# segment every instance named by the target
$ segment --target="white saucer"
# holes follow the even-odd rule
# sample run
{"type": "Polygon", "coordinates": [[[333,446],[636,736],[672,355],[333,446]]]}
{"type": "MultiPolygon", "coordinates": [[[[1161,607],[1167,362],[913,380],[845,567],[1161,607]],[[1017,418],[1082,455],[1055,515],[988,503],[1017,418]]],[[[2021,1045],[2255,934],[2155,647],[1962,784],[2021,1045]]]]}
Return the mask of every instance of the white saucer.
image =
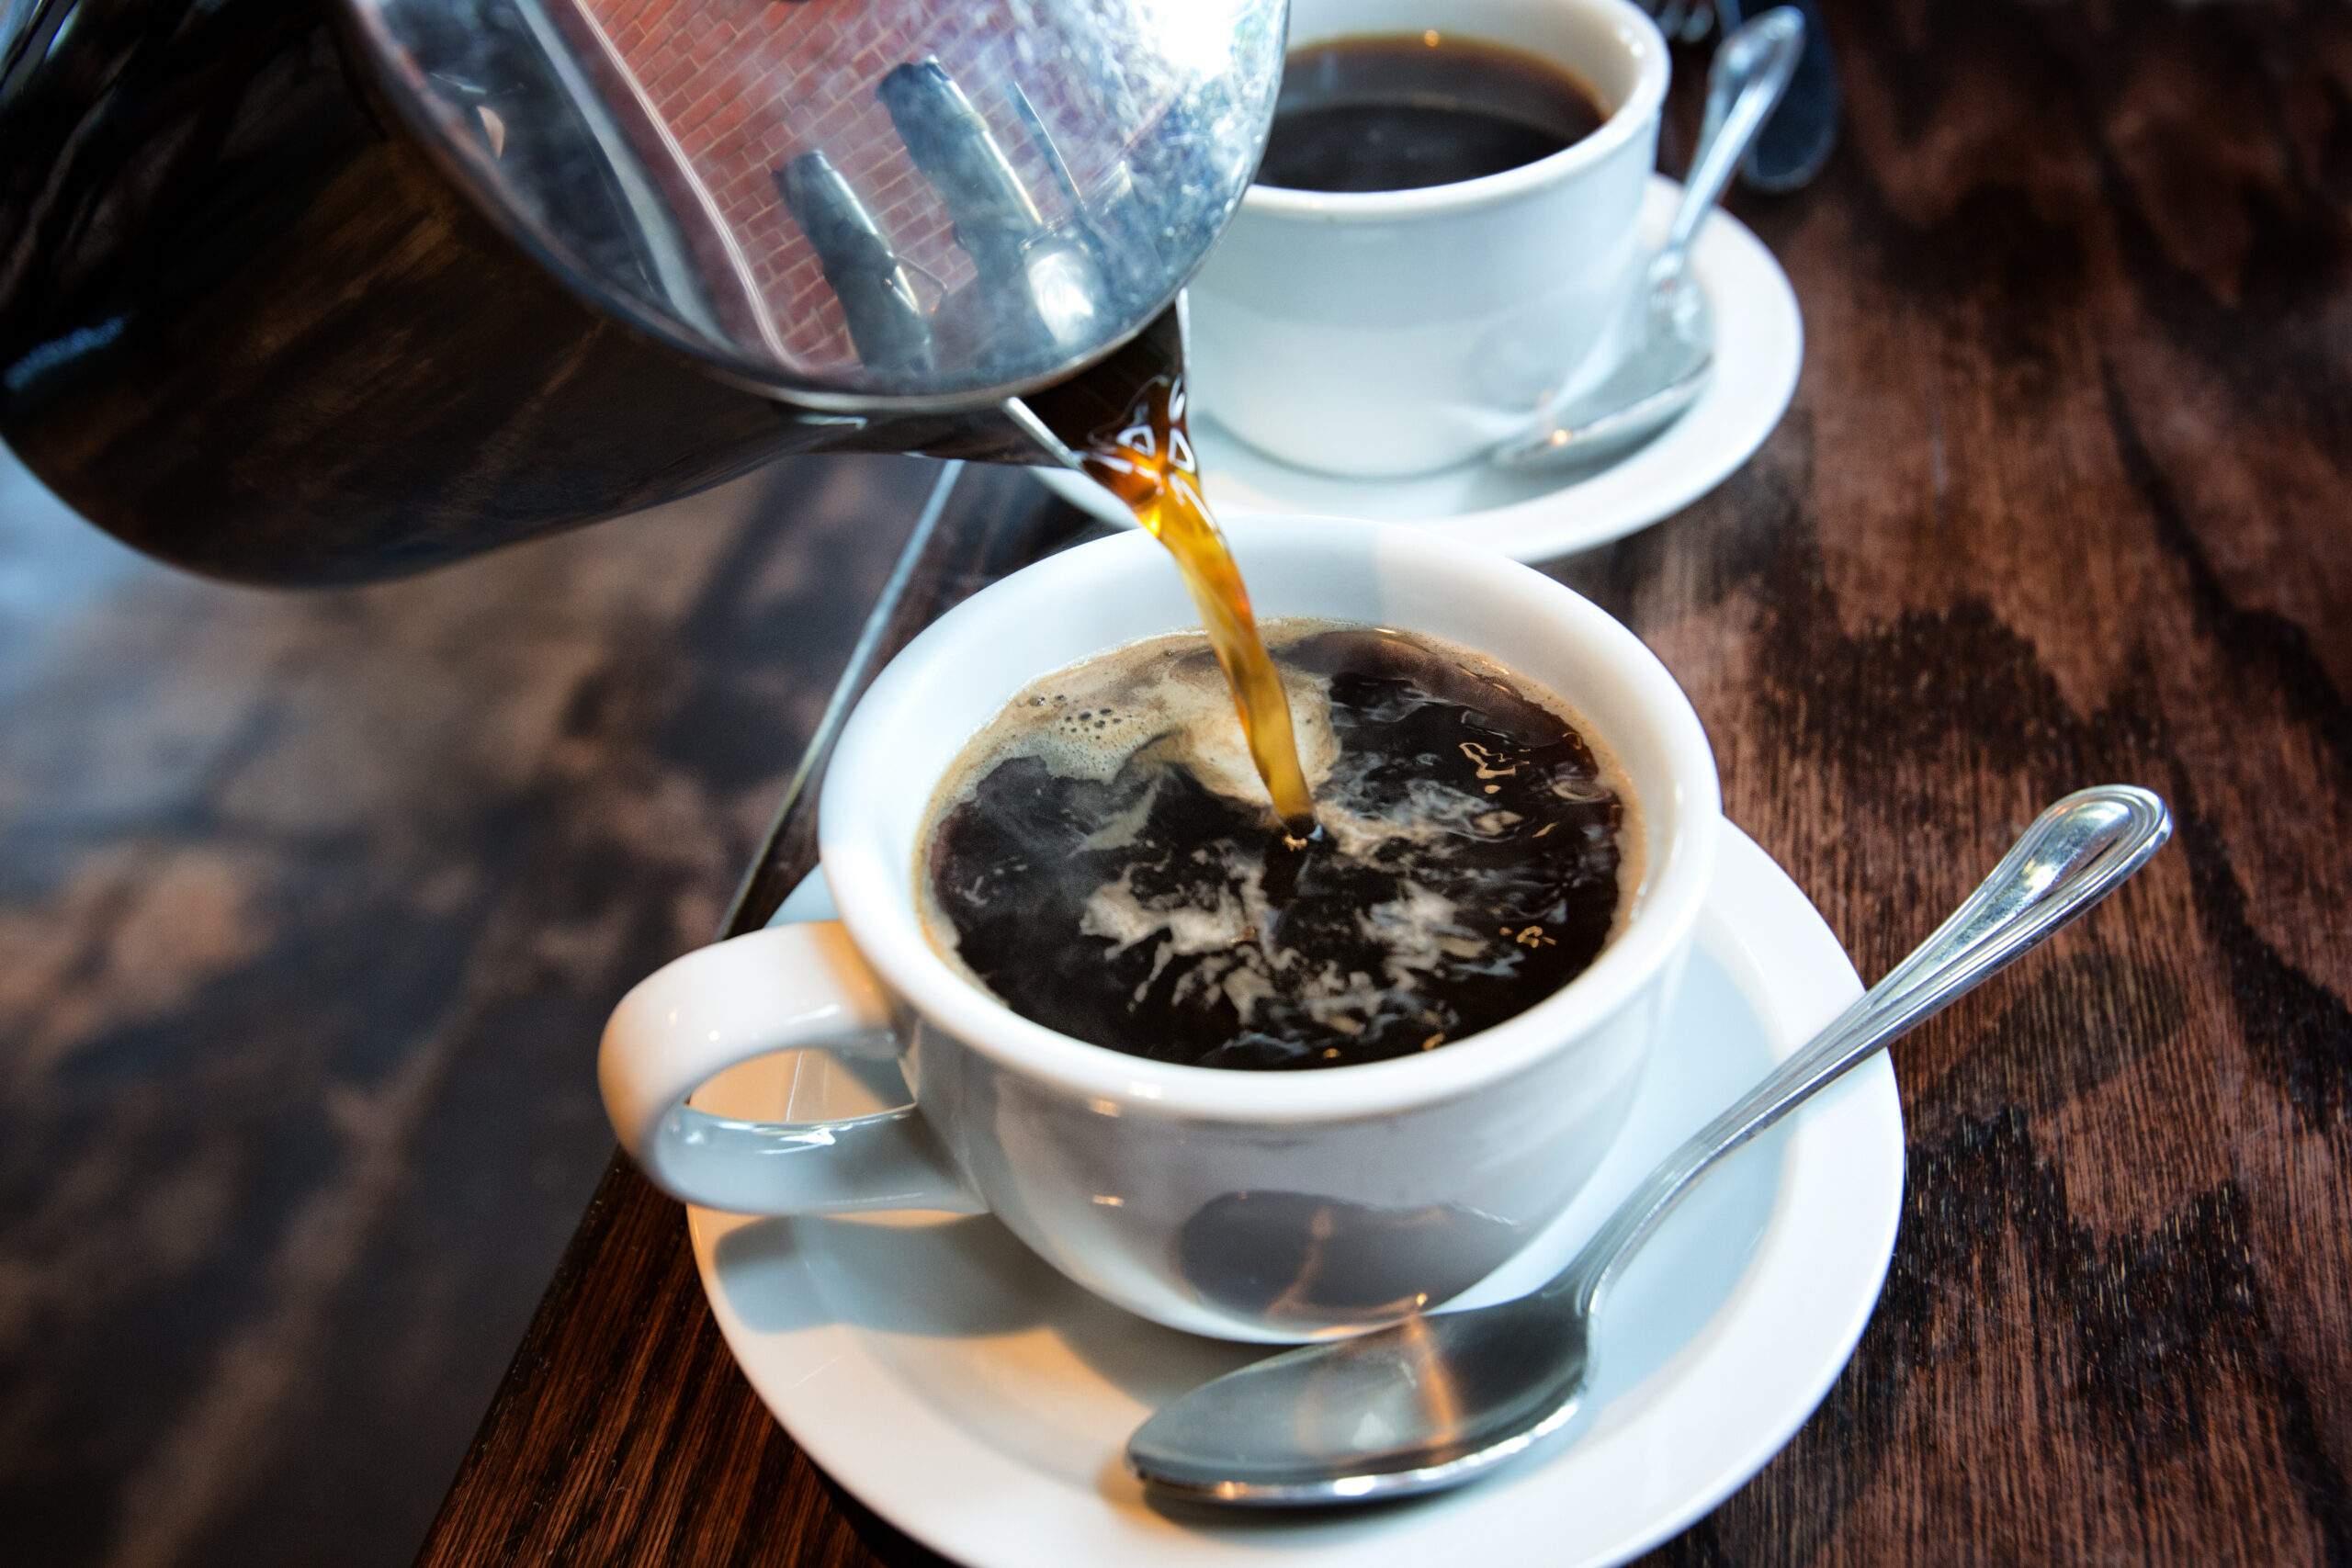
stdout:
{"type": "MultiPolygon", "coordinates": [[[[1348,479],[1295,468],[1253,450],[1204,412],[1194,432],[1209,500],[1232,523],[1249,513],[1304,513],[1413,523],[1522,560],[1545,560],[1606,544],[1669,516],[1714,488],[1760,446],[1789,406],[1803,358],[1803,325],[1796,297],[1774,256],[1736,220],[1719,209],[1708,219],[1692,248],[1691,271],[1709,300],[1718,334],[1716,371],[1709,387],[1681,418],[1648,444],[1598,467],[1542,473],[1508,472],[1480,461],[1408,480],[1348,479]]],[[[1104,521],[1129,525],[1133,519],[1105,491],[1068,469],[1034,469],[1061,497],[1104,521]]],[[[1653,175],[1641,220],[1645,243],[1661,244],[1681,189],[1676,181],[1653,175]]]]}
{"type": "MultiPolygon", "coordinates": [[[[919,1215],[769,1221],[690,1209],[691,1237],[706,1290],[728,1343],[758,1393],[812,1459],[882,1517],[969,1568],[1171,1568],[1272,1560],[1309,1568],[1407,1568],[1538,1552],[1549,1563],[1615,1564],[1679,1532],[1742,1484],[1790,1439],[1844,1366],[1874,1304],[1895,1235],[1904,1172],[1903,1128],[1893,1070],[1882,1056],[1737,1157],[1671,1217],[1603,1310],[1592,1410],[1547,1448],[1466,1490],[1373,1511],[1301,1517],[1164,1514],[1148,1506],[1118,1461],[1126,1434],[1160,1402],[1263,1350],[1194,1338],[1133,1318],[1064,1280],[990,1219],[919,1215]]],[[[1751,840],[1728,826],[1684,988],[1626,1133],[1586,1194],[1521,1257],[1463,1300],[1465,1305],[1521,1292],[1555,1270],[1656,1159],[1859,994],[1856,973],[1806,897],[1751,840]]],[[[789,1092],[796,1116],[872,1108],[871,1089],[812,1053],[789,1092]]],[[[710,1108],[730,1114],[778,1115],[778,1074],[763,1089],[747,1079],[710,1108]]],[[[795,919],[828,914],[822,886],[805,885],[787,906],[795,919]]]]}

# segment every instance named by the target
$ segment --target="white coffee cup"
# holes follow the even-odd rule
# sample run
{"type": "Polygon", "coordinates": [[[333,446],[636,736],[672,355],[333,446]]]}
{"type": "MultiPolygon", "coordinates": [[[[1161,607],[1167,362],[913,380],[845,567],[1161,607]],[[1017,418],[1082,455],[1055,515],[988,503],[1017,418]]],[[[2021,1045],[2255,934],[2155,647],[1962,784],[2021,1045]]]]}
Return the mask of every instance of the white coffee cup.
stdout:
{"type": "Polygon", "coordinates": [[[1195,405],[1249,445],[1295,467],[1365,479],[1431,472],[1477,456],[1528,427],[1540,405],[1588,361],[1640,273],[1636,221],[1653,164],[1668,72],[1666,44],[1647,15],[1626,0],[1293,0],[1290,48],[1351,36],[1425,33],[1509,46],[1563,67],[1586,85],[1608,117],[1596,131],[1557,153],[1490,176],[1442,186],[1386,192],[1319,193],[1252,185],[1221,242],[1190,284],[1195,405]]]}
{"type": "Polygon", "coordinates": [[[1030,567],[969,600],[918,637],[876,680],[847,724],[824,784],[818,838],[839,921],[775,927],[687,954],[639,985],[614,1011],[600,1054],[604,1102],[623,1145],[659,1185],[691,1202],[740,1213],[801,1213],[880,1209],[988,1210],[1079,1284],[1161,1324],[1230,1338],[1283,1342],[1356,1330],[1455,1295],[1498,1267],[1560,1212],[1598,1166],[1627,1112],[1681,968],[1711,871],[1719,800],[1712,753],[1689,701],[1642,642],[1599,608],[1530,569],[1387,525],[1269,516],[1235,529],[1234,547],[1261,616],[1308,616],[1416,629],[1479,651],[1562,697],[1623,768],[1643,874],[1630,918],[1588,970],[1554,996],[1498,1026],[1409,1059],[1272,1074],[1169,1065],[1082,1043],[1020,1017],[960,976],[927,942],[915,904],[917,847],[934,789],[967,741],[1031,680],[1139,637],[1197,626],[1195,611],[1161,547],[1140,532],[1086,545],[1030,567]],[[770,1052],[807,1048],[896,1054],[915,1107],[827,1125],[726,1122],[686,1106],[687,1096],[727,1067],[770,1052]]]}

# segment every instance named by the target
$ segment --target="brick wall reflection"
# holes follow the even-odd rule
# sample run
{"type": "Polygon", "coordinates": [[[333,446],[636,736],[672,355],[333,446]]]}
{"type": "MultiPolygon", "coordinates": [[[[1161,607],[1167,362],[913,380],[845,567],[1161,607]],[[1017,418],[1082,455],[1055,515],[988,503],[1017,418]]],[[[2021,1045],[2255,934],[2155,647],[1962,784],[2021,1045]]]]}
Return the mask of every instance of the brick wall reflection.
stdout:
{"type": "Polygon", "coordinates": [[[972,279],[972,263],[954,243],[947,213],[900,143],[873,86],[893,66],[933,55],[959,81],[1051,221],[1062,201],[1006,94],[1004,83],[1020,82],[1083,186],[1114,154],[1073,133],[1088,118],[1068,100],[1074,73],[1037,57],[1039,30],[1018,23],[1034,4],[1013,0],[574,0],[602,30],[707,193],[718,218],[732,233],[754,288],[793,355],[827,365],[855,363],[846,327],[814,251],[792,221],[771,173],[802,151],[822,150],[851,184],[902,258],[920,269],[924,306],[972,279]]]}

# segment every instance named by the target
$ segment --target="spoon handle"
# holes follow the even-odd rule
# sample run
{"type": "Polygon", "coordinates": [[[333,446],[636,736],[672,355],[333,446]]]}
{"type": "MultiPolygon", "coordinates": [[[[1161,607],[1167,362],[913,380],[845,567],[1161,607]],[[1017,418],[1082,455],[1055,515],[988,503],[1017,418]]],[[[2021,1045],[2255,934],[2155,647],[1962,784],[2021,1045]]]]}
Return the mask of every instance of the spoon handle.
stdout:
{"type": "Polygon", "coordinates": [[[2135,786],[2106,784],[2069,795],[2041,814],[1979,887],[1931,936],[1807,1044],[1685,1143],[1623,1203],[1544,1294],[1571,1294],[1587,1312],[1621,1267],[1710,1168],[1853,1067],[2035,946],[2120,885],[2165,842],[2172,828],[2167,809],[2158,795],[2135,786]]]}
{"type": "Polygon", "coordinates": [[[1687,175],[1684,193],[1657,265],[1676,268],[1756,135],[1783,96],[1803,54],[1805,28],[1804,15],[1793,6],[1781,6],[1761,14],[1742,26],[1720,45],[1710,67],[1708,98],[1696,156],[1687,175]]]}

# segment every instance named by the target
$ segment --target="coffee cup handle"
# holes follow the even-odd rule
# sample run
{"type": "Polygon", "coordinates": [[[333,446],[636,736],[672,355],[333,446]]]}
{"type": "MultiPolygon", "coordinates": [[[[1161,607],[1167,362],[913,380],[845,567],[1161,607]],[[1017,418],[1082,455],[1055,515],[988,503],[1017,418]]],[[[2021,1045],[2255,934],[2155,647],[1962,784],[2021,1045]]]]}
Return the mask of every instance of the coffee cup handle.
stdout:
{"type": "Polygon", "coordinates": [[[825,919],[767,928],[686,953],[639,983],[617,1005],[602,1037],[597,1071],[605,1110],[623,1147],[659,1187],[689,1203],[736,1213],[788,1214],[891,1210],[984,1211],[985,1205],[962,1181],[953,1160],[913,1105],[854,1119],[809,1122],[745,1122],[711,1115],[685,1103],[695,1091],[725,1068],[775,1052],[816,1048],[854,1055],[895,1054],[895,1022],[888,996],[839,922],[825,919]]]}

